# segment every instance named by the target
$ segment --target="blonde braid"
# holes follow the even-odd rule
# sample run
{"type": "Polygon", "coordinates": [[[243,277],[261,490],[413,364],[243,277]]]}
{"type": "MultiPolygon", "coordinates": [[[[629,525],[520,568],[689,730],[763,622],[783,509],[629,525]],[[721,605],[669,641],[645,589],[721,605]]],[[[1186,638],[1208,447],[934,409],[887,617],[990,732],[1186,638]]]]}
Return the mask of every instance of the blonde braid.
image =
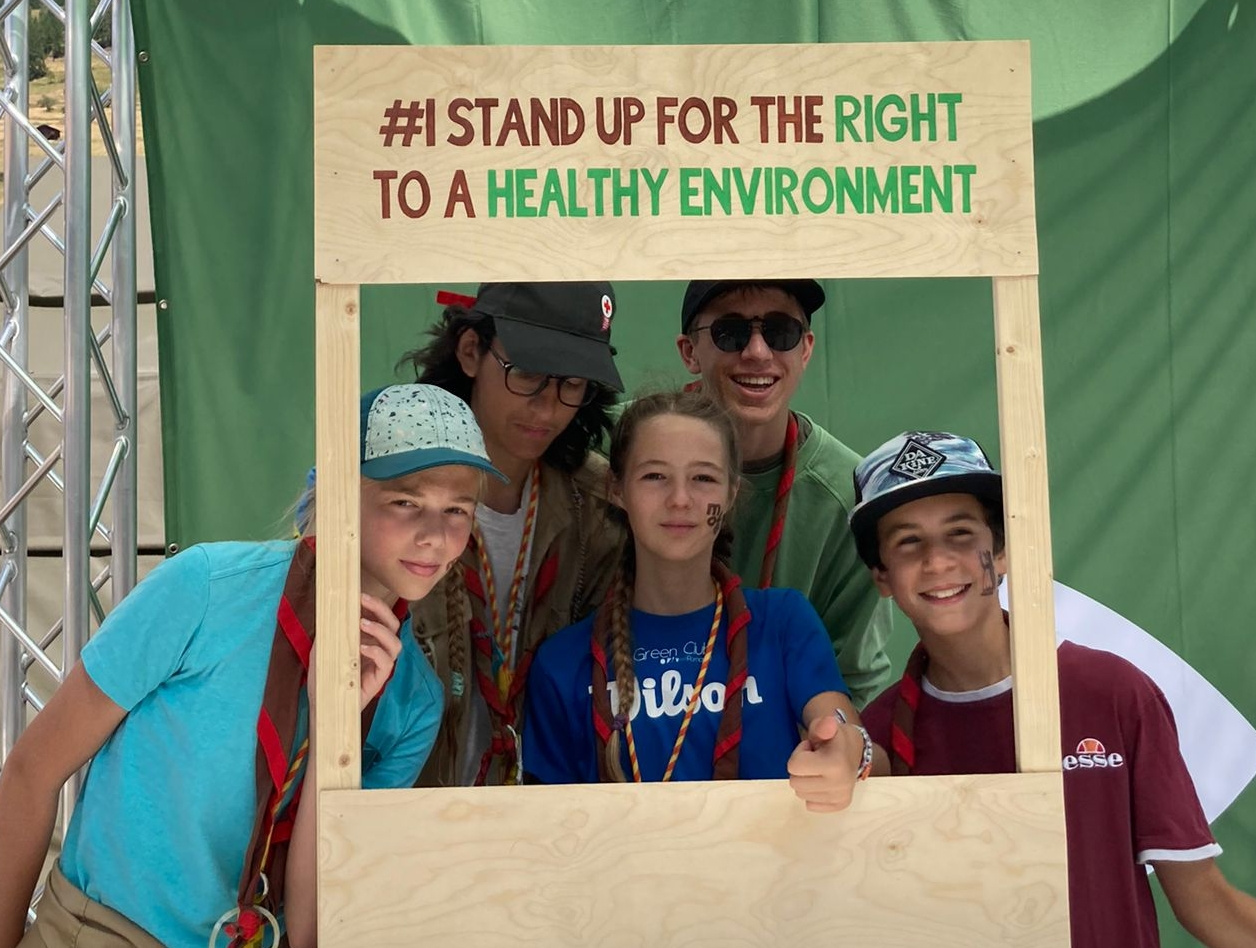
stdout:
{"type": "MultiPolygon", "coordinates": [[[[448,644],[447,655],[449,685],[445,697],[445,707],[431,757],[437,768],[437,779],[441,786],[457,785],[458,762],[458,739],[463,709],[462,695],[465,691],[466,673],[466,630],[471,617],[461,563],[455,562],[443,581],[446,607],[446,621],[444,629],[448,644]]],[[[421,642],[438,675],[440,671],[436,661],[435,650],[430,640],[434,635],[429,634],[427,642],[421,642]]]]}
{"type": "Polygon", "coordinates": [[[616,782],[628,782],[622,766],[620,751],[622,740],[623,726],[629,719],[635,699],[635,675],[629,614],[632,582],[622,566],[616,577],[615,592],[612,601],[609,650],[615,668],[618,700],[618,710],[616,716],[616,725],[607,743],[606,752],[606,765],[612,780],[616,782]]]}
{"type": "Polygon", "coordinates": [[[451,569],[446,591],[447,633],[449,637],[449,664],[451,696],[455,706],[461,707],[461,698],[465,693],[467,681],[467,641],[471,612],[467,589],[461,563],[456,561],[451,569]]]}

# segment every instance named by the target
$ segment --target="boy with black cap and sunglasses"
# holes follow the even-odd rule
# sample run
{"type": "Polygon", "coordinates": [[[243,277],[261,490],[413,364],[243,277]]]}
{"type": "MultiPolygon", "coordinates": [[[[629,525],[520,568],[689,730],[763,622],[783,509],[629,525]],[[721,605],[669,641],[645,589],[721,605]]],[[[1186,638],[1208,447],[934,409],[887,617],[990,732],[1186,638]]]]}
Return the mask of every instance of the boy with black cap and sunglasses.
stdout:
{"type": "Polygon", "coordinates": [[[859,559],[845,517],[853,506],[850,477],[859,456],[804,414],[789,408],[815,346],[810,317],[826,301],[822,287],[814,280],[692,281],[685,292],[677,343],[683,363],[728,410],[737,426],[743,456],[742,487],[734,517],[732,569],[750,584],[796,588],[806,595],[824,622],[855,704],[862,705],[884,685],[890,669],[884,647],[890,631],[890,610],[881,603],[859,559]]]}
{"type": "MultiPolygon", "coordinates": [[[[1010,634],[997,592],[1006,569],[1001,478],[974,440],[939,432],[907,432],[882,445],[857,465],[854,478],[858,502],[849,519],[859,550],[883,596],[892,597],[912,622],[920,638],[901,680],[865,708],[862,719],[873,740],[890,751],[892,774],[1006,773],[1015,771],[1010,634]]],[[[1180,751],[1173,715],[1162,693],[1145,674],[1120,657],[1065,641],[1058,650],[1064,800],[1068,847],[1071,942],[1074,948],[1154,948],[1161,942],[1145,864],[1153,866],[1177,918],[1189,932],[1210,948],[1256,946],[1256,900],[1229,885],[1213,858],[1219,854],[1180,751]]]]}
{"type": "Polygon", "coordinates": [[[477,526],[456,570],[414,610],[414,631],[445,685],[447,708],[439,739],[420,781],[424,786],[516,783],[519,775],[519,734],[528,670],[534,651],[548,635],[591,614],[601,601],[617,567],[622,531],[606,517],[606,461],[590,451],[611,427],[608,410],[623,387],[609,339],[616,310],[613,286],[602,282],[483,283],[474,298],[442,293],[436,298],[447,306],[427,345],[403,356],[419,381],[440,386],[469,403],[495,466],[509,477],[509,484],[490,483],[477,510],[477,526]]]}

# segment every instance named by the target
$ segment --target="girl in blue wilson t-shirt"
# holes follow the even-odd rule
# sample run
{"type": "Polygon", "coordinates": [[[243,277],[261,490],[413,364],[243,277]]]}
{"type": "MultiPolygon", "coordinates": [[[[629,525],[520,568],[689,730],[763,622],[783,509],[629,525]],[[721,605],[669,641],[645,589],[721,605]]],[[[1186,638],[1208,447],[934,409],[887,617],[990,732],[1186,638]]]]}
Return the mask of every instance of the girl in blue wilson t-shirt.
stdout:
{"type": "Polygon", "coordinates": [[[819,618],[800,592],[784,589],[744,590],[725,564],[732,538],[725,525],[735,495],[739,456],[733,422],[710,397],[698,391],[661,393],[637,399],[625,410],[614,430],[610,451],[610,499],[626,520],[628,535],[622,567],[604,603],[594,615],[553,635],[538,651],[530,673],[523,739],[523,765],[528,781],[551,784],[608,781],[652,781],[786,777],[810,810],[833,811],[848,806],[856,779],[867,774],[872,755],[819,618]]]}
{"type": "MultiPolygon", "coordinates": [[[[294,948],[315,942],[315,806],[299,805],[316,705],[310,663],[314,641],[315,547],[309,528],[297,542],[209,543],[190,547],[154,570],[113,610],[54,696],[17,743],[0,774],[0,948],[57,948],[75,945],[205,948],[220,922],[226,936],[213,943],[241,945],[262,929],[262,944],[277,943],[281,917],[294,948]],[[23,938],[26,910],[49,844],[60,787],[90,759],[90,768],[31,931],[23,938]]],[[[474,419],[464,402],[433,386],[401,384],[364,395],[361,407],[361,700],[364,711],[363,787],[411,787],[432,746],[443,704],[440,685],[409,630],[406,603],[428,594],[466,545],[486,472],[495,474],[474,419]]]]}

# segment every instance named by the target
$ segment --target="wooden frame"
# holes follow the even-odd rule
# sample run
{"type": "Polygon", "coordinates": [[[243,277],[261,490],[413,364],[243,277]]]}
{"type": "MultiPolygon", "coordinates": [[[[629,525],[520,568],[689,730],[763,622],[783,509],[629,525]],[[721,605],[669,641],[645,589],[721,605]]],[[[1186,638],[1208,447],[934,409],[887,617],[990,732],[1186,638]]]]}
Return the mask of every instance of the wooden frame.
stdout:
{"type": "Polygon", "coordinates": [[[316,776],[319,821],[320,939],[327,945],[688,945],[720,943],[830,945],[834,938],[887,946],[1068,945],[1067,890],[1037,279],[1028,47],[1024,42],[709,47],[326,47],[315,49],[317,424],[321,550],[318,605],[321,636],[316,776]],[[356,461],[360,283],[512,279],[621,279],[978,275],[993,277],[1001,450],[1008,536],[1018,774],[869,781],[843,815],[808,815],[782,782],[420,790],[361,792],[356,643],[359,538],[356,461]],[[603,105],[619,101],[630,119],[634,96],[644,108],[635,145],[590,134],[603,105]],[[593,214],[598,167],[638,182],[636,215],[627,196],[593,214]],[[459,99],[498,99],[497,125],[487,107],[468,128],[453,119],[459,99]],[[583,110],[584,134],[572,140],[562,114],[564,98],[583,110]],[[912,210],[912,176],[932,186],[930,210],[912,210]],[[545,181],[543,197],[504,173],[523,168],[545,181]],[[777,191],[745,199],[751,167],[777,191]],[[899,115],[925,115],[931,101],[935,111],[896,139],[899,115]],[[791,173],[812,190],[782,201],[791,173]],[[714,141],[721,113],[740,142],[714,141]],[[719,187],[728,179],[741,186],[724,207],[719,187]],[[679,169],[665,191],[662,169],[679,169]],[[660,187],[641,190],[647,170],[660,187]],[[834,200],[823,206],[827,174],[834,200]]]}

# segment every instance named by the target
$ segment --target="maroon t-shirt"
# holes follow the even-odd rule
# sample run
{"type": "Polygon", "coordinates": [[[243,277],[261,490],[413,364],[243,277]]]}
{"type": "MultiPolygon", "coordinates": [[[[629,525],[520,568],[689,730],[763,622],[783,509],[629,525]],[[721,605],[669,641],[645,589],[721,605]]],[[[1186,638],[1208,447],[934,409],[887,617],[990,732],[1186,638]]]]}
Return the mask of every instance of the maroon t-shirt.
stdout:
{"type": "MultiPolygon", "coordinates": [[[[1152,896],[1143,862],[1200,860],[1219,854],[1179,749],[1176,727],[1168,703],[1156,685],[1134,666],[1116,655],[1065,642],[1058,650],[1065,815],[1068,843],[1071,927],[1073,948],[1155,948],[1160,945],[1152,896]]],[[[963,694],[941,692],[926,682],[914,723],[915,775],[1015,772],[1011,680],[963,694]]],[[[897,682],[868,706],[861,716],[874,741],[888,748],[892,715],[898,689],[897,682]]]]}

